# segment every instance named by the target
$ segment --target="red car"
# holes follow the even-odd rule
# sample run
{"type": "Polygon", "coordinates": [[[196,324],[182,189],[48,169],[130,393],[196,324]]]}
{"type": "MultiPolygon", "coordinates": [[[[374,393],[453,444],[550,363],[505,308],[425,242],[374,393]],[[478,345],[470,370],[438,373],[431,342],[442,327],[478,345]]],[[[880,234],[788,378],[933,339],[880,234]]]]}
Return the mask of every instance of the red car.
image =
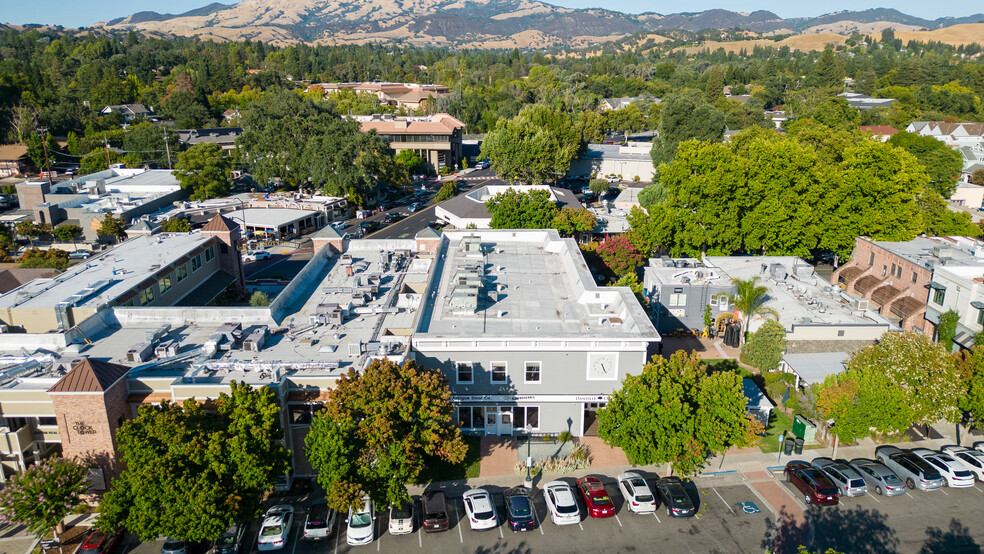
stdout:
{"type": "Polygon", "coordinates": [[[787,481],[796,486],[804,495],[805,504],[830,505],[837,505],[839,501],[839,490],[821,471],[802,461],[790,461],[784,469],[787,481]]]}
{"type": "Polygon", "coordinates": [[[118,527],[115,530],[107,534],[99,530],[90,531],[86,537],[81,547],[80,554],[105,554],[113,552],[119,542],[122,535],[122,529],[118,527]]]}
{"type": "Polygon", "coordinates": [[[588,512],[592,518],[606,518],[615,516],[615,507],[611,498],[600,480],[594,477],[583,477],[576,481],[577,488],[581,495],[587,507],[588,512]]]}

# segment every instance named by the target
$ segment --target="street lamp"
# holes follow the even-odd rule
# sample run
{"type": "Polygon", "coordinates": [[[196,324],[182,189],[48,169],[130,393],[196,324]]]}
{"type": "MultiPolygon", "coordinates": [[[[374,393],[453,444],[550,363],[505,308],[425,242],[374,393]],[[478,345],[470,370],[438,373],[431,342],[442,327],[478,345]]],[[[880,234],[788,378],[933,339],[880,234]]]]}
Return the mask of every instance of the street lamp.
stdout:
{"type": "Polygon", "coordinates": [[[528,457],[527,455],[526,466],[527,470],[525,483],[524,484],[528,489],[532,489],[531,464],[532,466],[531,449],[531,442],[533,427],[529,422],[525,427],[527,435],[528,457]]]}

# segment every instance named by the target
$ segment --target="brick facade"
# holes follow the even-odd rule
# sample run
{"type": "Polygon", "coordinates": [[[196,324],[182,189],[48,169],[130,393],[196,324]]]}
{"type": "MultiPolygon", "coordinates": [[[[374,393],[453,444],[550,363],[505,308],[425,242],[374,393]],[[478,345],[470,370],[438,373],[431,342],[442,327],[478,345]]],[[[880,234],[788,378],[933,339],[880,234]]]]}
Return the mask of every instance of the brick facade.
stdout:
{"type": "Polygon", "coordinates": [[[63,456],[67,458],[75,457],[85,460],[93,460],[105,470],[108,479],[116,472],[117,447],[115,433],[121,423],[127,416],[129,410],[127,385],[125,377],[117,381],[104,392],[50,393],[54,409],[62,445],[63,456]]]}

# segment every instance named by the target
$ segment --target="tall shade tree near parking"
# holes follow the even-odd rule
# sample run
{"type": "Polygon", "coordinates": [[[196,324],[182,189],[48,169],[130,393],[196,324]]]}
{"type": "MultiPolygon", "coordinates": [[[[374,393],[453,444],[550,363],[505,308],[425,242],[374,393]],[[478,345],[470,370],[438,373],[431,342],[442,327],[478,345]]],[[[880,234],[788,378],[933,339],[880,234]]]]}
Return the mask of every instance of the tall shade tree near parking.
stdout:
{"type": "Polygon", "coordinates": [[[88,470],[75,460],[58,457],[51,457],[10,478],[0,493],[0,523],[24,525],[29,532],[42,536],[53,528],[57,538],[63,530],[62,519],[80,505],[90,485],[87,476],[88,470]]]}
{"type": "Polygon", "coordinates": [[[691,140],[716,142],[722,140],[725,129],[725,114],[706,102],[700,93],[695,91],[673,94],[663,99],[657,137],[653,142],[651,155],[654,165],[658,167],[673,160],[680,143],[691,140]]]}
{"type": "Polygon", "coordinates": [[[958,370],[964,380],[965,386],[959,402],[959,406],[966,416],[964,422],[977,424],[984,423],[984,345],[976,345],[968,352],[962,352],[957,361],[958,370]]]}
{"type": "Polygon", "coordinates": [[[189,232],[192,230],[191,225],[186,219],[173,217],[164,221],[162,225],[162,231],[167,233],[182,232],[189,232]]]}
{"type": "Polygon", "coordinates": [[[491,216],[490,227],[494,229],[543,229],[550,228],[558,212],[556,205],[550,198],[549,193],[545,190],[540,189],[521,192],[509,187],[505,192],[499,193],[486,201],[485,205],[491,216]]]}
{"type": "Polygon", "coordinates": [[[565,236],[572,236],[579,237],[581,233],[592,231],[597,225],[597,219],[592,213],[585,209],[579,208],[563,207],[554,218],[552,225],[560,233],[565,236]]]}
{"type": "Polygon", "coordinates": [[[747,414],[741,378],[733,371],[710,373],[698,356],[679,350],[668,359],[656,356],[644,366],[640,375],[628,375],[620,389],[609,395],[607,403],[598,413],[598,432],[608,445],[621,447],[631,464],[638,465],[670,463],[674,472],[686,476],[692,476],[699,472],[708,457],[721,453],[733,446],[741,447],[753,444],[762,425],[747,414]]]}
{"type": "Polygon", "coordinates": [[[817,388],[817,408],[824,417],[835,420],[833,431],[841,441],[849,442],[876,434],[900,434],[915,423],[930,423],[941,420],[956,422],[960,416],[959,405],[967,378],[958,370],[955,359],[943,346],[920,334],[910,333],[885,333],[877,344],[870,345],[855,352],[848,361],[846,371],[829,377],[817,388]]]}
{"type": "Polygon", "coordinates": [[[111,212],[107,212],[99,227],[98,235],[113,237],[119,239],[125,238],[126,234],[125,227],[126,223],[122,215],[116,216],[111,212]]]}
{"type": "Polygon", "coordinates": [[[145,541],[161,536],[180,537],[190,541],[211,541],[234,523],[248,521],[261,513],[261,495],[270,489],[276,478],[286,473],[288,454],[282,444],[283,433],[280,423],[280,409],[273,390],[267,387],[253,388],[246,384],[233,382],[229,394],[223,393],[208,407],[190,398],[181,404],[166,402],[141,406],[135,419],[124,422],[115,434],[124,469],[100,504],[99,527],[108,531],[119,524],[145,541]]]}
{"type": "Polygon", "coordinates": [[[340,378],[328,398],[324,410],[318,413],[305,440],[306,453],[331,507],[343,512],[352,506],[361,506],[363,495],[367,495],[380,507],[410,500],[405,486],[416,481],[427,464],[442,461],[454,464],[462,462],[467,450],[459,429],[453,423],[453,407],[450,401],[450,391],[443,375],[438,371],[426,370],[410,360],[400,366],[388,360],[376,359],[362,372],[351,370],[340,378]]]}
{"type": "Polygon", "coordinates": [[[765,305],[768,299],[768,287],[759,284],[759,278],[756,276],[746,280],[733,278],[732,281],[735,291],[729,295],[729,300],[737,312],[741,314],[743,335],[747,335],[751,318],[757,316],[770,315],[778,320],[778,315],[775,310],[765,305]]]}
{"type": "Polygon", "coordinates": [[[220,145],[212,143],[199,143],[180,153],[175,168],[175,175],[181,184],[182,188],[190,190],[191,198],[195,200],[202,200],[224,196],[228,193],[232,175],[230,159],[224,155],[220,145]]]}
{"type": "Polygon", "coordinates": [[[459,186],[458,181],[445,181],[435,196],[435,202],[441,202],[453,198],[459,194],[459,186]]]}
{"type": "Polygon", "coordinates": [[[741,351],[741,360],[763,371],[772,371],[778,368],[786,347],[786,331],[782,324],[774,320],[767,320],[757,331],[751,334],[741,351]]]}
{"type": "Polygon", "coordinates": [[[83,236],[83,230],[79,225],[73,224],[67,224],[65,225],[61,225],[53,229],[54,234],[61,242],[70,242],[74,243],[83,236]]]}
{"type": "Polygon", "coordinates": [[[482,156],[487,157],[493,170],[505,180],[521,184],[538,184],[548,180],[556,180],[566,174],[572,162],[584,147],[581,134],[575,125],[574,118],[568,114],[546,106],[532,105],[523,109],[516,117],[509,119],[500,119],[493,130],[488,133],[481,147],[482,156]]]}

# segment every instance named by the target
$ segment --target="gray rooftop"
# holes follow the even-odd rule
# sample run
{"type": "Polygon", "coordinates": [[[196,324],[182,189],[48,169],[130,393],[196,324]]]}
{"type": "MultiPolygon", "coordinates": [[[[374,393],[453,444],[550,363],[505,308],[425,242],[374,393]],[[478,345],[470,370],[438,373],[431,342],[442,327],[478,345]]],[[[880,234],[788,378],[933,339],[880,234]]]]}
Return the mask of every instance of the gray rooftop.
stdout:
{"type": "Polygon", "coordinates": [[[807,384],[820,383],[829,375],[838,374],[846,369],[846,363],[850,356],[847,352],[820,352],[814,353],[784,354],[783,360],[790,369],[795,373],[807,384]]]}
{"type": "Polygon", "coordinates": [[[870,241],[875,245],[891,252],[913,263],[930,269],[944,265],[948,268],[963,267],[971,267],[978,268],[984,266],[984,242],[966,237],[931,237],[921,236],[906,242],[880,241],[870,241]]]}
{"type": "Polygon", "coordinates": [[[602,159],[620,161],[647,161],[651,163],[652,159],[648,151],[644,151],[647,145],[640,147],[624,148],[620,145],[594,144],[589,144],[586,149],[581,155],[582,158],[589,159],[602,159]]]}
{"type": "Polygon", "coordinates": [[[319,212],[288,208],[245,208],[222,214],[232,220],[245,226],[255,227],[274,228],[287,225],[311,216],[317,216],[319,212]]]}

